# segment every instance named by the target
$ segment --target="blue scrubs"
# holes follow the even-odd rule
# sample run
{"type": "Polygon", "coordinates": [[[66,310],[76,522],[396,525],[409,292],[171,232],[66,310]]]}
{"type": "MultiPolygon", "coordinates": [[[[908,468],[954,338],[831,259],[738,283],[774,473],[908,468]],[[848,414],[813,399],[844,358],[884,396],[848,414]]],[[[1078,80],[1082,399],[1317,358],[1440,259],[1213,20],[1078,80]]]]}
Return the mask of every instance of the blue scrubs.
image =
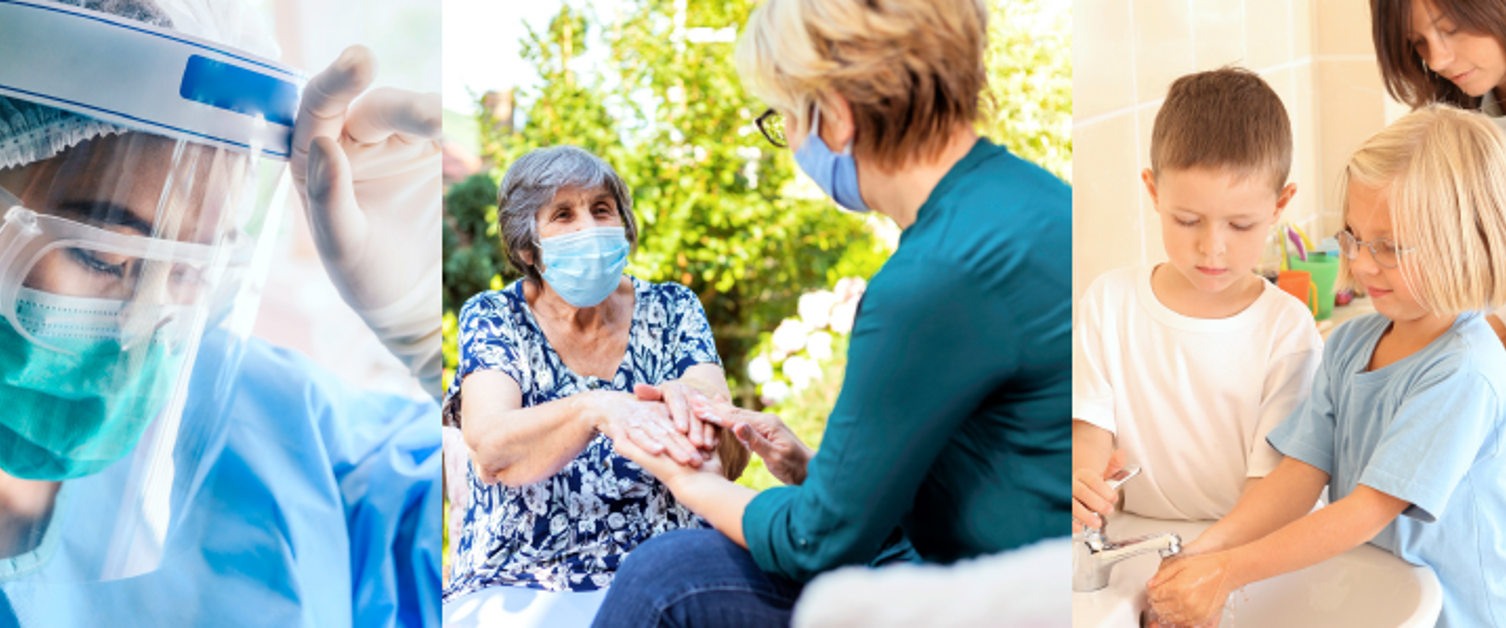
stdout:
{"type": "MultiPolygon", "coordinates": [[[[247,625],[293,627],[438,626],[440,619],[441,438],[436,403],[366,392],[348,385],[301,355],[249,340],[234,388],[222,446],[207,447],[203,488],[171,530],[159,569],[141,576],[104,582],[66,583],[75,555],[97,554],[109,535],[89,533],[102,525],[98,509],[82,507],[115,500],[110,495],[129,465],[116,465],[98,475],[65,484],[58,526],[69,526],[57,551],[36,573],[0,584],[0,626],[206,626],[247,625]]],[[[197,406],[192,395],[183,421],[188,425],[197,406]]]]}

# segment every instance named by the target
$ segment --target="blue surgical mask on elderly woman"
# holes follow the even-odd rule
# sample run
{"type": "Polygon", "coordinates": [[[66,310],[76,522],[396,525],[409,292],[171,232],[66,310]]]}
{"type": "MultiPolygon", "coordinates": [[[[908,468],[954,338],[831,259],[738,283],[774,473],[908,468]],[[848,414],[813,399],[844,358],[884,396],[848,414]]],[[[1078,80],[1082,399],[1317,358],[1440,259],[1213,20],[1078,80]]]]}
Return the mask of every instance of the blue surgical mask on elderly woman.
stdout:
{"type": "Polygon", "coordinates": [[[850,139],[842,154],[833,153],[819,135],[820,121],[820,110],[816,107],[807,139],[795,153],[794,157],[801,169],[815,181],[819,187],[841,207],[849,211],[858,212],[870,211],[864,202],[859,191],[855,162],[851,154],[852,143],[850,139]]]}
{"type": "Polygon", "coordinates": [[[542,239],[540,245],[543,280],[568,303],[579,308],[596,306],[606,299],[617,287],[627,264],[627,258],[630,247],[623,227],[604,227],[583,230],[568,234],[542,239]]]}

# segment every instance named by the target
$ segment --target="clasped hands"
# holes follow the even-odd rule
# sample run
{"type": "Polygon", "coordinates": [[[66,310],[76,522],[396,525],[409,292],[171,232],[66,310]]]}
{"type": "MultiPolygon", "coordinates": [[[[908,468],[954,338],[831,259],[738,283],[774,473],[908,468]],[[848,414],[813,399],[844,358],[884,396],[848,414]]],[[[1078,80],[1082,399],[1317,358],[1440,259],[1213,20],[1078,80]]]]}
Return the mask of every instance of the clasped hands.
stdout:
{"type": "Polygon", "coordinates": [[[776,415],[751,411],[736,407],[723,397],[688,380],[675,380],[656,386],[639,384],[635,388],[633,401],[623,401],[618,412],[603,413],[609,418],[598,425],[598,430],[613,440],[616,450],[665,483],[696,473],[722,474],[722,462],[716,454],[720,437],[719,428],[731,432],[742,445],[765,460],[766,466],[775,477],[786,484],[799,484],[804,481],[808,462],[813,453],[776,415]]]}

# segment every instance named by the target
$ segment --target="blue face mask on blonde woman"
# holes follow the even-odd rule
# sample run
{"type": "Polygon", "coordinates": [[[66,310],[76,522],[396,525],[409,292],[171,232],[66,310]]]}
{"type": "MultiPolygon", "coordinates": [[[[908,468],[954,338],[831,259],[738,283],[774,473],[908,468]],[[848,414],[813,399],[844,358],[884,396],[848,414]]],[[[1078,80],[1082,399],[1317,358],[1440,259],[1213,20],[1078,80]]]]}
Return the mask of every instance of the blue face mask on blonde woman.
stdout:
{"type": "MultiPolygon", "coordinates": [[[[1070,265],[1058,263],[1060,252],[1070,247],[1070,189],[1057,178],[978,135],[974,128],[984,77],[987,34],[983,5],[973,0],[769,0],[758,4],[741,33],[735,59],[745,87],[770,110],[752,120],[773,147],[791,149],[795,163],[839,208],[890,218],[904,232],[897,248],[869,283],[853,328],[841,393],[815,452],[774,414],[736,407],[726,401],[693,399],[687,412],[732,431],[786,486],[760,493],[626,442],[618,449],[669,488],[674,497],[716,529],[668,531],[627,556],[594,621],[597,626],[787,626],[804,583],[840,566],[922,559],[944,563],[986,555],[1002,556],[1039,541],[1067,564],[1067,480],[1060,472],[1071,459],[1070,412],[1070,265]],[[1005,433],[1031,433],[1029,446],[1005,433]]],[[[953,600],[914,600],[935,607],[973,607],[966,593],[953,600]]],[[[1015,618],[995,616],[985,623],[1008,623],[1015,618]]]]}

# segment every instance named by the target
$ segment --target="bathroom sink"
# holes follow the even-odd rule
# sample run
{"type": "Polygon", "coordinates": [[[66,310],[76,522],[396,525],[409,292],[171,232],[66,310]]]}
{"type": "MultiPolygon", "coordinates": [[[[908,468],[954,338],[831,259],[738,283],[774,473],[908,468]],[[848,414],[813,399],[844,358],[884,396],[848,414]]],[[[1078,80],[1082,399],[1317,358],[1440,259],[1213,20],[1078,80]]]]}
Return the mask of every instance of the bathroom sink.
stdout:
{"type": "MultiPolygon", "coordinates": [[[[1220,628],[1337,628],[1432,627],[1441,611],[1442,593],[1436,577],[1429,568],[1413,566],[1374,546],[1365,544],[1329,561],[1295,572],[1250,585],[1232,595],[1220,628]]],[[[1107,588],[1089,593],[1073,593],[1073,628],[1134,628],[1148,605],[1143,585],[1153,576],[1161,561],[1158,555],[1151,553],[1126,559],[1113,568],[1107,588]]],[[[1107,526],[1111,540],[1165,532],[1176,532],[1189,544],[1212,522],[1163,521],[1116,513],[1107,526]]]]}

